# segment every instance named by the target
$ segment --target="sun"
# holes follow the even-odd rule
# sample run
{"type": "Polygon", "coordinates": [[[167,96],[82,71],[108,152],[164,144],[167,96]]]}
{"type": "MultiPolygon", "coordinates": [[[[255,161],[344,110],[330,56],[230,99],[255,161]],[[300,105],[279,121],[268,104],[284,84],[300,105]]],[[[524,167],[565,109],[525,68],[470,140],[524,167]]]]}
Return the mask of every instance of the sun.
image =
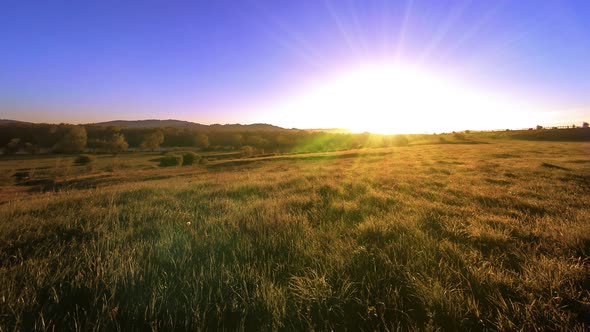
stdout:
{"type": "Polygon", "coordinates": [[[305,90],[281,103],[273,109],[273,113],[292,119],[294,127],[335,128],[347,128],[354,132],[367,132],[384,134],[434,132],[470,129],[493,129],[517,125],[518,121],[525,123],[531,122],[524,113],[524,105],[512,102],[507,98],[500,98],[489,93],[478,91],[454,78],[444,77],[416,67],[386,64],[371,64],[346,71],[319,82],[308,85],[305,90]]]}
{"type": "Polygon", "coordinates": [[[444,93],[445,86],[430,76],[418,70],[406,67],[377,65],[373,65],[345,73],[327,82],[312,93],[312,98],[308,99],[314,104],[309,106],[316,114],[321,110],[333,110],[326,112],[336,118],[340,118],[339,122],[345,127],[355,132],[391,133],[415,131],[424,126],[425,117],[436,120],[437,115],[434,99],[444,93]]]}

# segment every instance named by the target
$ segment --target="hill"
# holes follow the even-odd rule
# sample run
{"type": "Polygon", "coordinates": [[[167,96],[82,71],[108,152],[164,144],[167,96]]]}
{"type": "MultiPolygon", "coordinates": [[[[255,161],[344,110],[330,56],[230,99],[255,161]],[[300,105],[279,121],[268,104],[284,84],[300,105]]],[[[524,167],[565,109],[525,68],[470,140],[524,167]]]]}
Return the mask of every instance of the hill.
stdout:
{"type": "Polygon", "coordinates": [[[95,123],[96,125],[107,126],[118,126],[132,128],[143,128],[168,127],[198,129],[224,130],[239,131],[252,131],[287,130],[284,128],[268,124],[250,124],[246,125],[240,124],[216,124],[208,125],[187,121],[169,119],[165,120],[149,119],[147,120],[117,120],[95,123]]]}
{"type": "Polygon", "coordinates": [[[96,125],[107,126],[117,126],[133,128],[166,127],[193,128],[204,128],[208,127],[207,125],[186,121],[170,119],[165,120],[151,119],[144,120],[115,120],[95,123],[96,125]]]}
{"type": "Polygon", "coordinates": [[[0,124],[19,124],[28,123],[30,122],[25,122],[21,121],[6,119],[0,119],[0,124]]]}

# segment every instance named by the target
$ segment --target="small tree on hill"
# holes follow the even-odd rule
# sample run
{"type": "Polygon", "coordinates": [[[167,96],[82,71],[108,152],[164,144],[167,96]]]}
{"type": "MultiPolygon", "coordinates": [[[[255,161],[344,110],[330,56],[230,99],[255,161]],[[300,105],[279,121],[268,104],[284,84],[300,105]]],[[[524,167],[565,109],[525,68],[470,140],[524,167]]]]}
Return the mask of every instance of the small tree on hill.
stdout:
{"type": "Polygon", "coordinates": [[[4,148],[4,152],[7,154],[13,154],[17,152],[21,147],[21,142],[20,138],[12,138],[9,143],[6,144],[4,148]]]}
{"type": "Polygon", "coordinates": [[[24,146],[25,151],[31,154],[36,154],[40,152],[40,149],[38,145],[26,142],[24,146]]]}
{"type": "Polygon", "coordinates": [[[124,135],[120,133],[114,133],[109,139],[109,140],[105,142],[105,149],[109,152],[113,153],[117,153],[125,151],[128,149],[128,144],[125,139],[124,135]]]}
{"type": "Polygon", "coordinates": [[[194,136],[194,145],[199,148],[203,149],[207,149],[209,146],[209,139],[207,135],[203,133],[199,133],[194,136]]]}
{"type": "Polygon", "coordinates": [[[230,137],[231,142],[232,146],[235,148],[241,148],[243,144],[244,140],[242,135],[240,134],[235,134],[230,137]]]}
{"type": "Polygon", "coordinates": [[[143,140],[140,146],[143,149],[149,149],[153,151],[159,148],[160,146],[164,141],[164,134],[160,131],[159,130],[146,134],[143,138],[143,140]]]}
{"type": "Polygon", "coordinates": [[[252,136],[248,136],[246,139],[246,144],[251,146],[260,148],[265,146],[268,143],[263,137],[256,135],[252,136]]]}
{"type": "Polygon", "coordinates": [[[86,129],[82,126],[73,126],[67,130],[67,131],[61,139],[54,147],[54,152],[71,153],[76,153],[81,152],[85,149],[87,142],[87,134],[86,129]]]}

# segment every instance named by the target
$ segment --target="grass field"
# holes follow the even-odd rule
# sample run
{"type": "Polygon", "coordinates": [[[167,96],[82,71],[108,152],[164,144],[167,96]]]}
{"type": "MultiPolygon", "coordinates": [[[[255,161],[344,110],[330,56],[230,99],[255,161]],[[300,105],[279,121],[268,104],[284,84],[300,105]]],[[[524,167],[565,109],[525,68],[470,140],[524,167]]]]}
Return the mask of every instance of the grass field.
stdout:
{"type": "Polygon", "coordinates": [[[0,331],[25,330],[345,330],[580,330],[578,315],[583,304],[590,301],[590,143],[497,141],[487,144],[442,144],[214,161],[199,166],[158,168],[152,153],[98,157],[92,166],[74,166],[72,157],[45,156],[0,158],[0,331]],[[15,184],[14,172],[27,171],[30,179],[15,184]]]}

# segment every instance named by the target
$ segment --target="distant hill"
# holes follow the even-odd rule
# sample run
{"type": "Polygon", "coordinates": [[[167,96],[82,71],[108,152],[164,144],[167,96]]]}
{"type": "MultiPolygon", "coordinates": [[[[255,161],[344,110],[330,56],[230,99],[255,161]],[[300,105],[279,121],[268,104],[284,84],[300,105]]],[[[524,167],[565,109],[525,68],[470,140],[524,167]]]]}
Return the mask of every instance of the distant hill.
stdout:
{"type": "Polygon", "coordinates": [[[4,119],[0,119],[0,124],[6,124],[23,123],[30,123],[28,122],[18,121],[16,120],[4,119]]]}
{"type": "Polygon", "coordinates": [[[304,131],[309,132],[320,132],[338,134],[349,134],[353,132],[349,129],[341,128],[313,128],[311,129],[304,129],[304,131]]]}
{"type": "Polygon", "coordinates": [[[246,125],[238,124],[223,124],[225,125],[218,124],[214,124],[207,126],[211,129],[216,130],[227,130],[236,131],[240,130],[255,131],[267,131],[286,130],[290,130],[277,126],[266,124],[259,123],[257,124],[250,124],[246,125]]]}
{"type": "Polygon", "coordinates": [[[150,119],[148,120],[116,120],[112,121],[95,123],[96,125],[107,126],[118,126],[132,128],[142,128],[165,127],[169,127],[211,130],[223,130],[238,131],[242,130],[251,131],[265,131],[288,130],[284,128],[267,124],[251,124],[247,125],[237,124],[218,124],[206,125],[198,123],[186,121],[170,119],[164,120],[150,119]]]}
{"type": "MultiPolygon", "coordinates": [[[[86,125],[109,126],[132,128],[163,128],[167,127],[217,131],[298,131],[336,133],[350,133],[349,129],[334,128],[320,129],[322,128],[312,129],[285,128],[265,123],[245,124],[214,124],[208,125],[187,121],[171,119],[162,120],[156,119],[147,119],[145,120],[114,120],[110,121],[84,124],[86,125]]],[[[23,125],[36,123],[5,119],[0,119],[0,125],[18,124],[23,125]]]]}
{"type": "MultiPolygon", "coordinates": [[[[162,128],[166,127],[195,129],[200,130],[223,131],[295,131],[302,130],[308,132],[320,132],[336,134],[339,133],[351,133],[350,129],[340,128],[316,128],[310,129],[284,128],[277,126],[263,123],[247,124],[213,124],[209,125],[193,122],[180,120],[170,119],[161,120],[157,119],[147,119],[143,120],[115,120],[103,122],[89,123],[86,125],[110,126],[132,128],[162,128]]],[[[33,124],[35,123],[6,119],[0,119],[0,124],[8,125],[11,124],[33,124]]]]}
{"type": "Polygon", "coordinates": [[[209,126],[187,121],[169,119],[165,120],[149,119],[146,120],[115,120],[111,121],[94,123],[94,124],[104,126],[118,126],[132,128],[164,127],[192,128],[205,128],[209,126]]]}

